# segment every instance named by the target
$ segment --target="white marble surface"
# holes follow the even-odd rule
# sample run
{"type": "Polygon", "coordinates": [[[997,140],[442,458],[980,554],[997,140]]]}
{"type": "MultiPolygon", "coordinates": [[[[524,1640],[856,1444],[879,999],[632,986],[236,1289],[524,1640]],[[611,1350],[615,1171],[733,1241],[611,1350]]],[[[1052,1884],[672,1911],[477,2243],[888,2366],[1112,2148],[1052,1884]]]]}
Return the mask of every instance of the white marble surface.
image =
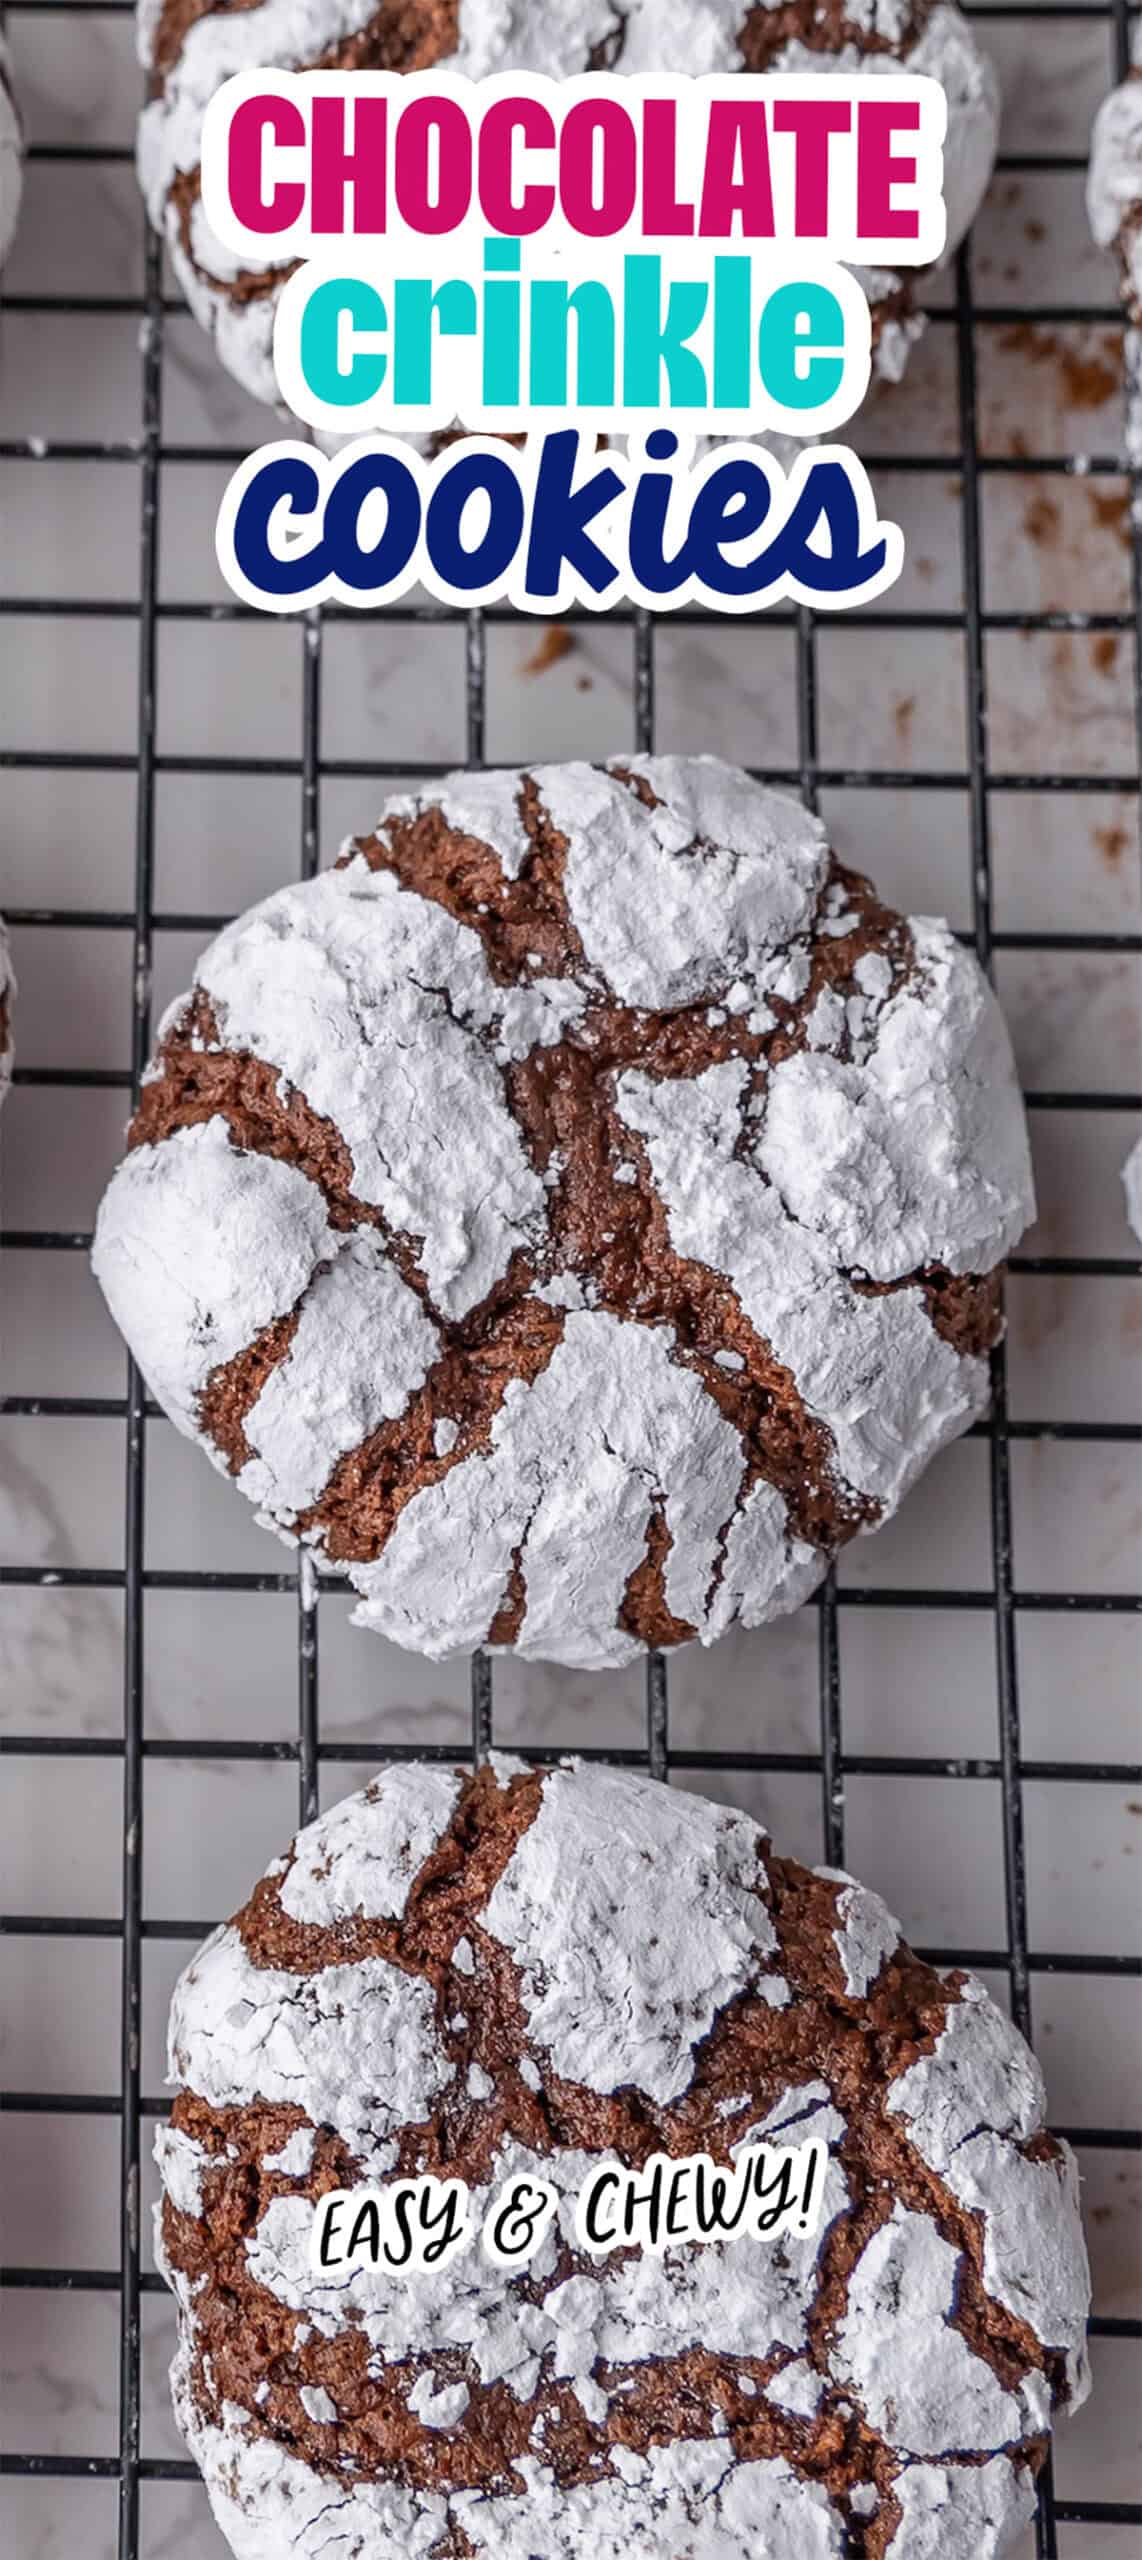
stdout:
{"type": "MultiPolygon", "coordinates": [[[[996,1687],[991,1616],[955,1607],[955,1593],[989,1587],[988,1451],[973,1441],[946,1454],[889,1531],[846,1555],[844,1585],[947,1591],[948,1607],[841,1610],[844,1733],[852,1752],[995,1755],[996,1687]]],[[[67,929],[19,931],[19,1058],[23,1068],[127,1067],[131,960],[126,936],[85,926],[84,911],[131,904],[134,775],[0,769],[0,904],[73,908],[67,929]]],[[[993,1781],[849,1778],[846,1855],[924,1945],[1000,1944],[1004,1928],[999,1792],[993,1781]]],[[[463,636],[372,621],[328,631],[323,666],[323,753],[360,769],[322,784],[323,847],[373,814],[377,760],[463,756],[463,636]]],[[[153,1593],[146,1610],[146,1735],[162,1741],[289,1737],[295,1722],[295,1610],[291,1597],[153,1593]]],[[[1132,796],[997,792],[991,800],[996,924],[1007,933],[1139,930],[1137,811],[1132,796]]],[[[995,772],[1134,773],[1130,635],[989,633],[990,758],[995,772]]],[[[830,768],[965,771],[964,646],[957,631],[870,636],[837,625],[819,642],[821,757],[830,768]]],[[[296,1774],[222,1758],[146,1764],[145,1914],[206,1922],[232,1906],[293,1825],[296,1774]]],[[[983,479],[986,598],[991,611],[1128,612],[1131,593],[1120,481],[1016,472],[983,479]]],[[[159,744],[163,755],[297,756],[302,642],[292,627],[168,620],[159,631],[159,744]]],[[[118,2445],[116,2295],[22,2291],[3,2297],[4,2443],[25,2453],[110,2456],[118,2445]]],[[[1093,1954],[1137,1944],[1142,1808],[1136,1790],[1028,1782],[1025,1792],[1032,1945],[1093,1954]]],[[[1137,1588],[1140,1512],[1136,1449],[1049,1439],[1014,1446],[1016,1580],[1037,1593],[1137,1588]]],[[[3,462],[2,596],[113,601],[136,591],[137,468],[38,461],[3,462]]],[[[1021,1275],[1010,1286],[1011,1411],[1021,1420],[1119,1420],[1138,1406],[1138,1283],[1021,1275]]],[[[0,1558],[41,1570],[122,1562],[122,1424],[8,1416],[0,1421],[0,1558]]],[[[980,435],[989,456],[1113,453],[1120,434],[1117,330],[995,323],[978,328],[980,435]]],[[[113,1916],[119,1907],[120,1764],[30,1756],[7,1763],[3,1905],[12,1912],[113,1916]]],[[[0,744],[130,754],[135,745],[136,626],[58,614],[1,621],[0,744]]],[[[166,771],[157,785],[157,906],[221,912],[269,889],[298,859],[298,780],[166,771]]],[[[997,969],[1027,1084],[1041,1091],[1129,1091],[1139,1084],[1138,975],[1121,957],[1022,950],[1002,952],[997,969]]],[[[0,438],[138,437],[138,318],[14,310],[0,330],[0,438]]],[[[121,1606],[114,1591],[0,1591],[0,1699],[12,1729],[49,1738],[120,1730],[121,1606]]],[[[788,767],[797,755],[793,636],[713,627],[658,638],[658,743],[788,767]]],[[[108,2093],[118,2069],[117,1944],[44,1937],[4,1942],[5,2079],[13,2087],[108,2093]]],[[[1019,1617],[1024,1751],[1033,1758],[1138,1757],[1139,1656],[1134,1623],[1057,1609],[1019,1617]]],[[[110,2117],[4,2117],[5,2256],[24,2263],[113,2268],[117,2251],[117,2127],[110,2117]]],[[[816,1619],[810,1615],[671,1666],[671,1733],[681,1750],[813,1749],[817,1740],[816,1619]]],[[[489,640],[488,753],[497,759],[607,750],[631,743],[630,632],[602,624],[545,674],[524,673],[536,635],[497,628],[489,640]]],[[[142,230],[129,166],[35,160],[6,289],[19,296],[138,293],[142,230]]],[[[65,5],[11,12],[14,50],[34,142],[127,145],[138,91],[127,15],[65,5]]],[[[3,1388],[12,1395],[120,1396],[124,1358],[80,1255],[8,1252],[2,1272],[3,1388]]],[[[123,1092],[20,1084],[4,1129],[4,1223],[13,1229],[87,1227],[122,1134],[123,1092]]],[[[977,227],[973,273],[980,302],[1108,306],[1113,277],[1087,241],[1076,175],[1000,176],[977,227]]],[[[967,791],[829,789],[836,841],[900,901],[969,922],[971,857],[967,791]]],[[[1129,2125],[1142,2117],[1136,1984],[1035,1975],[1035,2024],[1058,2122],[1129,2125]]],[[[320,1609],[321,1721],[327,1739],[466,1741],[466,1680],[355,1633],[340,1597],[320,1609]]],[[[1006,150],[1075,154],[1110,73],[1109,22],[1027,15],[993,25],[1008,90],[1006,150]]],[[[1028,1252],[1130,1256],[1117,1169],[1137,1130],[1127,1114],[1035,1112],[1041,1215],[1028,1252]]],[[[158,1422],[148,1430],[148,1565],[274,1571],[283,1557],[194,1453],[158,1422]]],[[[506,1742],[641,1744],[642,1682],[507,1668],[496,1674],[496,1733],[506,1742]]],[[[1097,2398],[1057,2446],[1062,2497],[1137,2498],[1137,2346],[1109,2340],[1096,2348],[1097,2398]]],[[[116,2544],[114,2484],[12,2480],[0,2492],[0,2535],[18,2560],[109,2560],[116,2544]]],[[[953,612],[962,604],[958,485],[952,466],[923,478],[883,468],[877,486],[907,529],[910,558],[896,604],[953,612]]],[[[173,443],[248,445],[267,429],[181,315],[167,323],[163,429],[173,443]]],[[[863,439],[877,455],[957,451],[955,330],[934,324],[903,389],[875,407],[863,439]]],[[[222,599],[209,540],[222,466],[171,461],[162,468],[160,585],[164,603],[222,599]]],[[[1124,2152],[1083,2154],[1099,2311],[1138,2311],[1139,2159],[1124,2152]]],[[[142,2488],[142,2560],[220,2560],[222,2547],[195,2486],[154,2482],[142,2488]]],[[[786,1847],[820,1856],[819,1793],[811,1775],[760,1780],[729,1769],[706,1783],[760,1813],[786,1847]]],[[[146,2299],[143,2454],[178,2456],[164,2385],[172,2332],[163,2300],[146,2299]]],[[[151,1940],[145,1948],[144,2086],[160,2092],[165,1999],[184,1950],[151,1940]]],[[[1062,2560],[1137,2560],[1142,2535],[1062,2526],[1062,2560]]],[[[194,940],[163,932],[156,944],[156,1004],[185,982],[194,940]]],[[[360,1773],[326,1764],[326,1802],[360,1773]]]]}

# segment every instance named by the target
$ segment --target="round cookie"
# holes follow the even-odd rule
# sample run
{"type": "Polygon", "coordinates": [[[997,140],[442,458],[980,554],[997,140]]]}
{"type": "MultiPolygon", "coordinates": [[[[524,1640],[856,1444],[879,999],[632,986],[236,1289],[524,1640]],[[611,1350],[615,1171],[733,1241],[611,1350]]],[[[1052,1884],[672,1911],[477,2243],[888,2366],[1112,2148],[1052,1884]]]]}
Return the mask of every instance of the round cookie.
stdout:
{"type": "MultiPolygon", "coordinates": [[[[200,201],[199,168],[202,122],[209,99],[228,76],[250,68],[421,71],[440,65],[478,77],[510,69],[559,76],[606,68],[633,74],[672,72],[906,70],[940,79],[949,99],[945,181],[950,255],[973,220],[992,171],[998,131],[1000,96],[992,65],[960,12],[944,0],[728,0],[380,0],[269,0],[239,8],[197,0],[138,0],[139,51],[153,92],[139,124],[139,171],[152,222],[162,231],[192,311],[215,340],[220,360],[256,398],[277,406],[280,398],[271,362],[276,298],[289,268],[269,260],[259,273],[250,272],[209,232],[200,201]]],[[[910,279],[895,272],[860,270],[873,313],[875,371],[886,380],[898,379],[919,328],[910,279]]]]}
{"type": "Polygon", "coordinates": [[[1142,470],[1142,29],[1135,30],[1135,65],[1129,78],[1102,103],[1093,130],[1087,193],[1090,224],[1097,243],[1117,254],[1122,300],[1128,323],[1126,350],[1126,452],[1132,467],[1142,470]]]}
{"type": "Polygon", "coordinates": [[[10,52],[0,19],[0,270],[5,262],[16,228],[22,196],[24,147],[22,126],[13,91],[10,52]]]}
{"type": "Polygon", "coordinates": [[[486,1643],[588,1669],[797,1607],[844,1541],[888,1515],[929,1458],[983,1409],[1000,1314],[999,1262],[1034,1214],[1025,1122],[1002,1017],[975,961],[939,921],[901,918],[833,857],[820,821],[717,759],[660,757],[453,776],[416,797],[396,798],[335,870],[277,893],[219,935],[163,1024],[129,1145],[97,1218],[94,1270],[159,1402],[281,1530],[355,1585],[358,1621],[434,1657],[486,1643]]]}
{"type": "Polygon", "coordinates": [[[1085,2398],[1088,2278],[1073,2157],[1045,2131],[1043,2082],[1032,2054],[977,1980],[937,1974],[910,1951],[882,1901],[845,1876],[778,1857],[756,1822],[638,1775],[568,1763],[545,1775],[497,1758],[476,1777],[412,1764],[391,1769],[307,1829],[193,1961],[174,1995],[168,2070],[180,2093],[155,2145],[165,2193],[157,2218],[157,2256],[180,2307],[175,2409],[238,2559],[472,2560],[968,2560],[997,2560],[1027,2523],[1053,2412],[1085,2398]],[[815,2231],[591,2256],[575,2244],[574,2196],[601,2154],[641,2173],[656,2153],[728,2162],[746,2141],[798,2145],[817,2136],[828,2148],[815,2231]],[[527,2267],[499,2268],[475,2244],[435,2271],[314,2274],[307,2253],[315,2203],[326,2191],[427,2172],[469,2184],[475,2227],[509,2176],[543,2177],[559,2192],[557,2218],[527,2267]]]}

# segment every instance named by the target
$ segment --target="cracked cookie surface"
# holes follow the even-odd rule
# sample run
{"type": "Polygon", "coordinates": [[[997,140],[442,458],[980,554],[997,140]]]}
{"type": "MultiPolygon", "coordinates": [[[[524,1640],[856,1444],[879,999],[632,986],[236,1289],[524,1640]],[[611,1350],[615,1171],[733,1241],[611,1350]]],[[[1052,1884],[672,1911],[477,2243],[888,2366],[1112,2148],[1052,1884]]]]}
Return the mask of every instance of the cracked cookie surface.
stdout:
{"type": "Polygon", "coordinates": [[[163,1025],[125,1157],[100,1208],[94,1261],[104,1292],[158,1399],[279,1530],[355,1585],[359,1622],[436,1657],[488,1643],[587,1669],[768,1619],[801,1603],[844,1541],[888,1515],[929,1458],[983,1409],[1000,1314],[999,1264],[1033,1211],[1024,1116],[1001,1016],[976,964],[942,923],[900,917],[834,858],[818,820],[715,759],[664,757],[453,777],[419,797],[394,800],[332,872],[279,892],[222,932],[163,1025]]]}
{"type": "Polygon", "coordinates": [[[544,1775],[498,1757],[474,1778],[440,1767],[395,1766],[307,1829],[191,1964],[175,1996],[169,2040],[174,2116],[160,2131],[159,2257],[180,2304],[175,2406],[239,2560],[339,2552],[360,2560],[627,2560],[983,2560],[998,2560],[1027,2522],[1053,2413],[1085,2397],[1088,2282],[1072,2157],[1047,2134],[1036,2062],[978,1981],[938,1975],[910,1951],[882,1902],[848,1877],[783,1859],[748,1817],[629,1773],[568,1763],[544,1775]],[[815,2234],[586,2257],[574,2244],[574,2192],[601,2153],[639,2170],[655,2152],[729,2160],[745,2140],[798,2144],[815,2134],[829,2146],[822,2219],[815,2234]],[[333,2188],[427,2171],[469,2183],[476,2216],[513,2171],[543,2175],[562,2199],[539,2255],[513,2275],[470,2248],[439,2271],[318,2278],[307,2261],[314,2205],[333,2188]]]}
{"type": "MultiPolygon", "coordinates": [[[[605,69],[627,74],[905,70],[939,80],[948,98],[945,180],[949,255],[973,221],[994,164],[1000,95],[993,67],[961,12],[943,0],[572,0],[348,0],[138,0],[138,46],[152,91],[139,128],[138,169],[152,222],[162,232],[191,309],[214,340],[221,361],[257,399],[281,405],[272,359],[273,323],[288,263],[248,270],[210,231],[201,203],[200,160],[203,117],[211,97],[228,77],[249,69],[420,72],[439,67],[475,78],[517,70],[562,77],[605,69]]],[[[858,268],[872,313],[875,372],[885,380],[899,379],[920,326],[907,274],[858,268]]]]}

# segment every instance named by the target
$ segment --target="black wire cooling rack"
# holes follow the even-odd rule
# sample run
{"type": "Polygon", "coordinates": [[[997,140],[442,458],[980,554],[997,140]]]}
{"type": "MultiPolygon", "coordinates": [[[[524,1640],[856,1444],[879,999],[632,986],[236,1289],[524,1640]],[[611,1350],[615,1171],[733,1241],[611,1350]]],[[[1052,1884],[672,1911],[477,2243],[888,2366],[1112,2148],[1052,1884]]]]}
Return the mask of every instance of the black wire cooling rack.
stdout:
{"type": "MultiPolygon", "coordinates": [[[[0,1415],[113,1418],[124,1424],[125,1548],[120,1570],[0,1565],[0,1584],[105,1587],[124,1595],[121,1735],[7,1734],[7,1752],[122,1761],[122,1916],[16,1918],[3,1922],[14,1934],[122,1940],[120,2085],[98,2096],[11,2090],[3,2103],[18,2114],[116,2117],[120,2124],[120,2265],[108,2271],[13,2265],[0,2270],[3,2286],[118,2294],[120,2370],[119,2450],[108,2456],[5,2454],[0,2469],[12,2476],[117,2481],[119,2560],[139,2560],[141,2482],[194,2480],[192,2464],[141,2456],[141,2297],[163,2287],[141,2264],[140,2180],[144,2123],[168,2111],[141,2083],[143,1942],[196,1941],[209,1923],[143,1918],[144,1778],[149,1759],[296,1763],[300,1821],[318,1811],[322,1765],[376,1762],[373,1744],[321,1738],[317,1583],[300,1575],[154,1571],[146,1565],[147,1424],[156,1412],[132,1363],[123,1398],[0,1397],[0,1415]],[[289,1740],[162,1740],[144,1735],[143,1672],[148,1592],[197,1589],[297,1594],[297,1734],[289,1740]]],[[[1009,1419],[1004,1348],[993,1353],[991,1417],[975,1429],[989,1444],[991,1583],[979,1589],[823,1588],[817,1598],[819,1747],[815,1752],[672,1749],[667,1661],[653,1656],[646,1666],[644,1748],[590,1753],[651,1771],[809,1773],[819,1779],[823,1852],[830,1865],[844,1862],[846,1776],[993,1780],[1001,1789],[1005,1933],[1003,1946],[925,1949],[938,1962],[968,1964],[1006,1977],[1014,2020],[1031,2034],[1035,1976],[1134,1977],[1142,1971],[1135,1952],[1055,1953],[1029,1943],[1023,1788],[1032,1779],[1063,1787],[1142,1786],[1142,1766],[1104,1761],[1027,1759],[1023,1754],[1015,1629],[1022,1613],[1126,1613],[1141,1605],[1128,1595],[1025,1589],[1015,1580],[1010,1459],[1017,1440],[1138,1441],[1130,1423],[1009,1419]],[[983,1613],[993,1623],[999,1719],[993,1755],[979,1759],[846,1752],[837,1612],[850,1607],[983,1613]]],[[[130,441],[55,441],[36,458],[132,468],[140,480],[138,596],[123,600],[0,598],[0,612],[138,621],[137,743],[129,754],[0,750],[0,767],[126,771],[136,775],[135,903],[128,910],[10,909],[15,926],[99,929],[133,938],[130,1071],[17,1068],[17,1084],[136,1088],[150,1047],[152,957],[163,933],[212,933],[225,919],[155,910],[156,778],[162,773],[226,772],[293,777],[298,787],[301,874],[317,870],[321,780],[362,770],[321,755],[322,625],[338,614],[307,616],[300,741],[295,757],[169,756],[156,751],[156,669],[161,620],[242,620],[244,607],[159,601],[160,480],[165,464],[237,462],[241,454],[163,439],[163,332],[166,313],[160,249],[147,237],[143,297],[11,296],[12,309],[140,317],[141,433],[130,441]]],[[[1133,614],[992,613],[986,609],[981,533],[982,487],[988,473],[1066,474],[1066,458],[982,454],[978,430],[976,322],[1117,325],[1118,309],[977,304],[969,246],[957,258],[955,303],[932,323],[953,330],[958,364],[959,452],[938,457],[891,453],[885,469],[961,476],[962,611],[851,613],[848,627],[960,633],[968,685],[966,770],[918,773],[830,767],[820,732],[815,622],[805,612],[765,617],[793,631],[797,666],[797,764],[760,777],[799,790],[811,806],[826,788],[967,792],[974,948],[986,969],[1001,949],[1123,953],[1142,948],[1138,934],[998,932],[992,921],[992,798],[996,791],[1137,794],[1138,774],[989,771],[986,636],[993,631],[1115,630],[1134,642],[1136,676],[1142,676],[1142,539],[1134,537],[1133,614]]],[[[1142,2504],[1056,2498],[1049,2463],[1042,2478],[1036,2537],[1039,2560],[1055,2560],[1059,2527],[1142,2527],[1142,2504]]],[[[1131,0],[1040,0],[1037,8],[998,5],[976,12],[984,25],[1003,19],[1108,21],[1119,77],[1129,58],[1131,0]]],[[[514,619],[498,610],[467,617],[466,714],[468,761],[484,762],[487,627],[514,619]]],[[[628,611],[635,729],[640,750],[655,741],[655,623],[628,611]]],[[[1046,1276],[1127,1278],[1142,1268],[1136,1259],[1022,1256],[1013,1268],[1046,1276]]],[[[494,1664],[479,1654],[471,1665],[471,1751],[477,1761],[494,1744],[494,1664]]],[[[1077,1114],[1138,1109],[1138,1095],[1032,1091],[1030,1107],[1077,1114]]],[[[1060,2128],[1083,2153],[1142,2151],[1142,2130],[1115,2124],[1060,2128]]],[[[85,1253],[87,1234],[18,1230],[1,1240],[29,1254],[85,1253]]],[[[133,0],[20,0],[11,17],[34,14],[127,13],[133,0]]],[[[1000,171],[1080,170],[1078,158],[1021,154],[1000,159],[1000,171]]],[[[63,144],[34,155],[49,161],[128,159],[127,150],[63,144]]],[[[379,781],[429,777],[443,766],[376,761],[367,770],[379,781]]],[[[1142,2341],[1142,2320],[1095,2317],[1092,2335],[1142,2341]]],[[[390,613],[394,625],[449,618],[440,607],[410,605],[390,613]]],[[[408,1744],[385,1756],[456,1759],[452,1746],[408,1744]]],[[[1120,456],[1090,456],[1089,473],[1122,476],[1120,456]]],[[[28,458],[24,441],[0,443],[0,461],[28,458]]],[[[526,1755],[553,1761],[567,1742],[526,1755]]]]}

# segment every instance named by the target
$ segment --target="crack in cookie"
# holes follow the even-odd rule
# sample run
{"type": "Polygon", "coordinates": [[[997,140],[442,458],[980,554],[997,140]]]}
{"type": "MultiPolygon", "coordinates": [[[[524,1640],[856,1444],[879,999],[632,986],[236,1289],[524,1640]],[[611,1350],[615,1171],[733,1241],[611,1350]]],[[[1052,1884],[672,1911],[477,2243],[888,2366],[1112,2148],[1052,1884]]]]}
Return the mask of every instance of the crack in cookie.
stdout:
{"type": "Polygon", "coordinates": [[[1001,1260],[1032,1208],[1025,1128],[1001,1018],[975,962],[943,925],[900,917],[832,854],[819,821],[714,759],[632,759],[451,777],[421,796],[395,799],[331,872],[278,894],[228,928],[201,958],[194,990],[168,1013],[120,1169],[100,1213],[95,1269],[159,1399],[281,1531],[355,1584],[362,1622],[433,1654],[489,1644],[593,1669],[797,1607],[846,1541],[890,1513],[923,1463],[982,1409],[1002,1317],[1001,1260]]]}
{"type": "Polygon", "coordinates": [[[997,2560],[1026,2522],[1053,2412],[1084,2397],[1086,2276],[1073,2161],[1044,2130],[1042,2084],[1029,2051],[977,1982],[939,1976],[905,1944],[884,1905],[849,1878],[782,1859],[748,1817],[620,1772],[568,1763],[544,1775],[498,1757],[474,1775],[399,1765],[309,1827],[189,1969],[172,2010],[172,2068],[182,2085],[156,2145],[164,2183],[160,2259],[180,2303],[176,2405],[226,2533],[290,2518],[291,2548],[316,2555],[333,2504],[370,2556],[547,2550],[581,2560],[600,2546],[674,2560],[700,2514],[733,2560],[767,2549],[875,2560],[931,2560],[925,2518],[941,2515],[948,2555],[997,2560]],[[643,2172],[655,2153],[729,2161],[742,2140],[797,2144],[812,2132],[828,2147],[822,2223],[812,2236],[587,2257],[574,2239],[573,2194],[600,2156],[643,2172]],[[562,2202],[535,2259],[506,2277],[473,2247],[440,2275],[316,2277],[306,2233],[319,2198],[362,2177],[426,2171],[468,2182],[476,2224],[500,2183],[522,2169],[548,2178],[562,2202]],[[374,2004],[409,2018],[424,1994],[426,2030],[414,2044],[377,2041],[374,2004]],[[383,2122],[386,2168],[365,2156],[383,2122]]]}

